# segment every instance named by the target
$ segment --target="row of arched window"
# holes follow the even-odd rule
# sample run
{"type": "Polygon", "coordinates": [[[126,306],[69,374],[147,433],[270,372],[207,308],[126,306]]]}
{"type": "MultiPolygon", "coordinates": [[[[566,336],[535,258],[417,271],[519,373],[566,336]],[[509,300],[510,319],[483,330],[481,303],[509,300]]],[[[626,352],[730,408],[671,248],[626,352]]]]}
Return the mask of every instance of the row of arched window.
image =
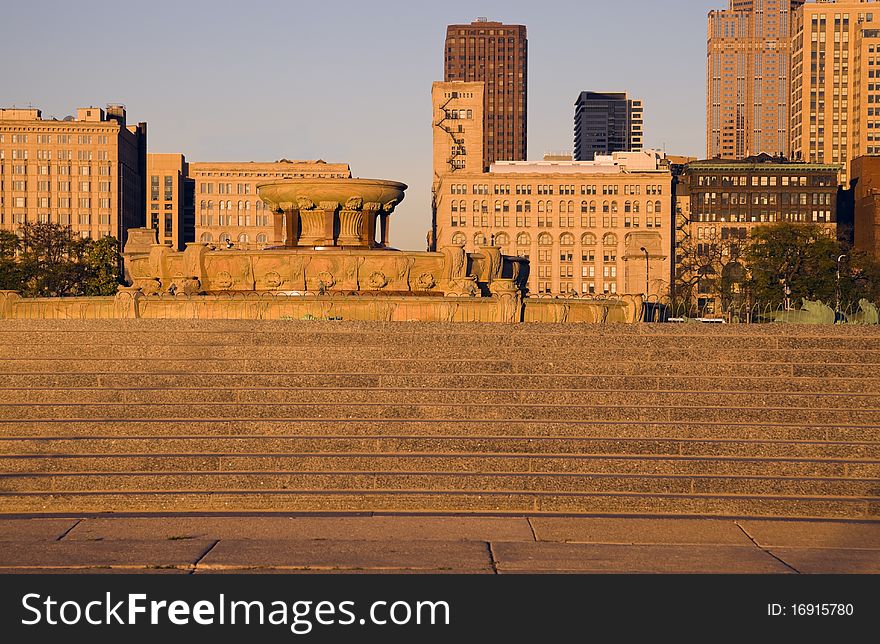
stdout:
{"type": "MultiPolygon", "coordinates": [[[[218,210],[231,210],[235,209],[241,211],[249,211],[251,208],[251,202],[247,201],[240,201],[234,202],[230,200],[216,202],[218,210]]],[[[199,204],[200,211],[213,211],[215,207],[215,203],[213,200],[201,200],[199,204]]],[[[257,211],[267,210],[270,208],[261,201],[256,201],[253,208],[257,211]]]]}
{"type": "MultiPolygon", "coordinates": [[[[618,201],[605,200],[600,204],[594,200],[588,202],[583,200],[580,205],[581,214],[597,213],[601,206],[601,213],[614,214],[619,213],[620,205],[618,201]]],[[[573,200],[560,201],[558,205],[559,213],[564,214],[576,214],[576,205],[573,200]]],[[[640,201],[624,201],[623,206],[623,213],[640,213],[642,205],[640,201]]],[[[646,201],[645,206],[647,214],[662,214],[662,201],[646,201]]],[[[515,212],[520,213],[532,213],[532,200],[515,201],[515,212]]],[[[474,200],[471,205],[472,212],[489,213],[489,205],[487,200],[474,200]]],[[[496,200],[493,205],[496,213],[509,213],[511,208],[511,202],[507,200],[496,200]]],[[[468,205],[466,200],[452,200],[450,206],[451,212],[468,212],[468,205]]],[[[537,212],[553,212],[554,202],[539,200],[537,204],[537,212]]]]}
{"type": "MultiPolygon", "coordinates": [[[[200,242],[209,243],[214,242],[213,234],[209,232],[204,232],[200,237],[200,242]]],[[[237,243],[243,244],[250,243],[250,236],[246,233],[240,233],[237,238],[237,243]]],[[[220,234],[218,241],[222,243],[232,242],[232,238],[230,234],[225,232],[220,234]]],[[[268,242],[266,234],[261,233],[256,236],[255,242],[259,244],[264,244],[268,242]]]]}
{"type": "MultiPolygon", "coordinates": [[[[537,241],[539,246],[552,246],[557,240],[550,234],[545,232],[538,235],[537,241]]],[[[580,237],[581,246],[597,246],[597,236],[592,233],[585,233],[580,237]]],[[[557,241],[560,246],[574,246],[576,237],[570,233],[562,233],[557,241]]],[[[494,245],[503,247],[510,245],[510,237],[502,231],[494,236],[494,245]]],[[[516,246],[531,246],[532,238],[529,233],[521,232],[516,237],[516,246]]],[[[619,237],[611,232],[602,236],[602,246],[617,246],[619,237]]],[[[473,241],[476,246],[484,246],[488,243],[485,233],[478,232],[473,235],[473,241]]],[[[451,240],[454,245],[465,245],[467,241],[466,234],[457,231],[451,240]]]]}

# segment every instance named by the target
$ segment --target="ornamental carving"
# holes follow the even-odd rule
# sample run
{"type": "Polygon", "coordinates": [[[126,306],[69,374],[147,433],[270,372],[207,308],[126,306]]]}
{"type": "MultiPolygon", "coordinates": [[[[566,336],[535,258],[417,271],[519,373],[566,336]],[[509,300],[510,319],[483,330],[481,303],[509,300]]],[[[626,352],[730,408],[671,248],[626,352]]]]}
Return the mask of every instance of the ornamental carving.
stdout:
{"type": "Polygon", "coordinates": [[[161,291],[161,284],[160,279],[142,279],[134,280],[133,287],[139,288],[145,295],[158,295],[161,291]]]}
{"type": "Polygon", "coordinates": [[[416,279],[416,288],[423,290],[429,290],[436,285],[436,281],[432,273],[423,273],[416,279]]]}
{"type": "Polygon", "coordinates": [[[229,288],[234,284],[233,279],[230,273],[226,271],[220,271],[215,275],[214,281],[217,286],[221,288],[229,288]]]}
{"type": "Polygon", "coordinates": [[[446,322],[453,322],[456,313],[459,307],[459,303],[449,302],[445,302],[440,305],[440,317],[441,321],[446,322]]]}
{"type": "Polygon", "coordinates": [[[200,292],[201,288],[200,280],[193,278],[182,277],[180,278],[176,278],[173,284],[169,288],[169,292],[186,295],[196,295],[200,292]]]}
{"type": "Polygon", "coordinates": [[[278,272],[272,271],[265,274],[264,281],[267,286],[271,288],[278,288],[282,285],[284,280],[278,272]]]}
{"type": "Polygon", "coordinates": [[[393,213],[395,208],[398,203],[398,200],[394,199],[385,204],[383,207],[386,213],[390,214],[393,213]]]}
{"type": "Polygon", "coordinates": [[[384,273],[377,271],[370,274],[368,279],[368,283],[371,288],[378,289],[384,288],[388,284],[388,280],[384,273]]]}
{"type": "Polygon", "coordinates": [[[360,267],[364,262],[364,257],[345,257],[343,260],[343,273],[344,277],[340,287],[346,290],[357,291],[359,287],[358,275],[360,267]]]}
{"type": "Polygon", "coordinates": [[[490,246],[481,248],[483,255],[483,273],[481,276],[484,282],[491,282],[501,278],[503,266],[503,258],[499,247],[490,246]]]}
{"type": "Polygon", "coordinates": [[[316,280],[319,286],[325,289],[329,289],[333,287],[336,282],[334,276],[330,272],[326,271],[320,271],[316,276],[316,280]]]}
{"type": "Polygon", "coordinates": [[[297,207],[301,210],[313,210],[317,208],[317,206],[312,200],[307,197],[299,196],[297,199],[297,207]]]}
{"type": "MultiPolygon", "coordinates": [[[[555,303],[551,307],[551,321],[554,323],[563,324],[567,322],[571,306],[569,304],[555,303]]],[[[607,309],[606,307],[605,315],[607,316],[607,309]]]]}
{"type": "Polygon", "coordinates": [[[364,202],[363,198],[355,196],[356,197],[352,197],[346,202],[345,207],[346,210],[360,210],[364,207],[364,202]]]}

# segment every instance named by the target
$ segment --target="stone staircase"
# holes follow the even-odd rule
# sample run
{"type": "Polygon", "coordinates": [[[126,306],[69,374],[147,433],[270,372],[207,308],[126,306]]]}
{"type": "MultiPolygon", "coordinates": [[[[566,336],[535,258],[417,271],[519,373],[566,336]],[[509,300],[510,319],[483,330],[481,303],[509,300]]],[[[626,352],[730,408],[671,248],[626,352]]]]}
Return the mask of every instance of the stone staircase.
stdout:
{"type": "Polygon", "coordinates": [[[590,326],[279,321],[87,320],[80,321],[0,321],[0,514],[327,512],[648,515],[880,519],[880,328],[717,325],[590,326]]]}

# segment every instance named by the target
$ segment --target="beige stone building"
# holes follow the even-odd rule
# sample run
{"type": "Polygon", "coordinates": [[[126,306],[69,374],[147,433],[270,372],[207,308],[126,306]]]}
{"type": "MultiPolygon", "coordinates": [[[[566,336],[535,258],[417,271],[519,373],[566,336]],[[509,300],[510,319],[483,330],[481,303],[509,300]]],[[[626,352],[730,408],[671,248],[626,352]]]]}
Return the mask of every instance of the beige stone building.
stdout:
{"type": "Polygon", "coordinates": [[[146,159],[146,124],[127,125],[125,107],[111,104],[105,109],[95,107],[79,108],[76,115],[59,120],[43,118],[39,109],[0,109],[0,229],[15,230],[23,224],[41,222],[70,226],[75,234],[85,237],[114,236],[124,244],[128,229],[143,226],[146,159]]]}
{"type": "Polygon", "coordinates": [[[147,215],[146,227],[158,230],[158,241],[179,250],[183,250],[186,243],[194,241],[194,209],[193,182],[188,177],[188,165],[182,154],[147,154],[147,215]]]}
{"type": "Polygon", "coordinates": [[[486,244],[498,246],[503,254],[530,259],[529,291],[534,295],[642,294],[646,292],[653,296],[667,296],[669,287],[671,235],[671,174],[655,151],[619,153],[590,162],[560,161],[494,163],[488,173],[461,172],[442,175],[437,185],[435,219],[437,246],[458,245],[471,252],[486,244]]]}
{"type": "Polygon", "coordinates": [[[284,242],[283,220],[276,221],[257,193],[257,185],[280,179],[328,177],[333,178],[351,177],[348,164],[329,164],[323,161],[231,162],[187,162],[183,154],[149,154],[147,165],[147,227],[157,229],[159,242],[183,251],[187,242],[231,243],[241,248],[259,248],[284,242]]]}
{"type": "Polygon", "coordinates": [[[443,175],[448,173],[477,172],[483,171],[482,149],[484,137],[483,131],[484,125],[482,117],[485,83],[481,82],[457,82],[435,82],[432,87],[432,106],[434,183],[443,175]]]}
{"type": "Polygon", "coordinates": [[[486,245],[499,246],[503,254],[530,259],[529,291],[534,295],[590,294],[637,294],[668,295],[672,220],[672,174],[657,152],[623,152],[582,162],[561,158],[536,162],[506,161],[493,163],[487,173],[482,170],[482,83],[442,83],[433,85],[433,218],[428,247],[437,249],[454,244],[473,252],[486,245]]]}
{"type": "Polygon", "coordinates": [[[708,20],[707,59],[707,156],[711,158],[737,159],[764,152],[776,155],[786,155],[788,150],[789,106],[792,14],[805,0],[729,0],[728,9],[709,12],[708,20]]]}
{"type": "Polygon", "coordinates": [[[835,2],[807,3],[796,12],[793,27],[792,80],[790,142],[790,158],[809,162],[842,164],[841,182],[847,184],[850,176],[850,162],[854,158],[880,149],[880,41],[877,30],[880,26],[880,3],[870,0],[840,0],[835,2]]]}
{"type": "Polygon", "coordinates": [[[724,295],[715,288],[720,277],[735,277],[734,272],[744,267],[740,252],[756,227],[782,222],[820,225],[830,237],[836,236],[838,181],[839,165],[795,163],[765,155],[739,160],[702,160],[688,163],[677,178],[675,193],[675,264],[683,279],[690,280],[695,277],[683,269],[696,264],[702,264],[708,271],[696,284],[698,308],[706,315],[720,314],[729,303],[737,305],[738,286],[734,283],[724,295]]]}

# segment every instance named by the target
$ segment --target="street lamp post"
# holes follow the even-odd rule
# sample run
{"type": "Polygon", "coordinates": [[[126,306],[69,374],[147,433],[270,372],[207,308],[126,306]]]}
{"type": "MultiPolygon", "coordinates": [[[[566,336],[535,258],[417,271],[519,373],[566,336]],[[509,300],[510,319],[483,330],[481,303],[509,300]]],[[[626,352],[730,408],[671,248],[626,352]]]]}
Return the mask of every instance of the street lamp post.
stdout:
{"type": "Polygon", "coordinates": [[[650,258],[649,251],[644,247],[640,247],[641,252],[645,253],[646,266],[645,287],[645,299],[647,300],[649,293],[649,278],[650,262],[650,258]]]}
{"type": "Polygon", "coordinates": [[[837,258],[836,290],[836,312],[840,314],[841,296],[841,290],[840,286],[841,278],[841,262],[848,256],[844,254],[837,258]]]}

